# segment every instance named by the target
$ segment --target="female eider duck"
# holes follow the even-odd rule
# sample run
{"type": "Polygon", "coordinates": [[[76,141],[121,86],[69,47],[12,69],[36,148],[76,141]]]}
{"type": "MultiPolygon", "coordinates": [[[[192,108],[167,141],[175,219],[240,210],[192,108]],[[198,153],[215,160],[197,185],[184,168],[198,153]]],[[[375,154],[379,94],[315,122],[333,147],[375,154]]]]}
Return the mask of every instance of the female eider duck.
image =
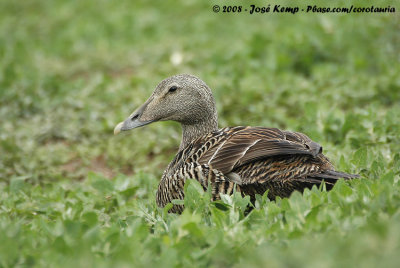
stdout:
{"type": "MultiPolygon", "coordinates": [[[[322,153],[322,147],[302,133],[285,131],[274,128],[244,126],[230,127],[218,129],[217,110],[211,90],[202,80],[192,75],[180,74],[168,78],[159,83],[148,100],[125,120],[117,125],[114,130],[114,134],[146,125],[158,121],[174,120],[180,123],[183,131],[179,151],[163,173],[156,196],[157,205],[163,207],[175,199],[184,199],[184,183],[187,178],[196,179],[206,189],[210,184],[213,200],[219,199],[219,193],[232,194],[234,190],[250,196],[254,203],[256,193],[261,195],[268,189],[268,199],[274,200],[276,196],[287,197],[295,190],[302,192],[305,188],[310,188],[314,185],[320,185],[323,180],[329,190],[339,178],[349,179],[359,176],[336,171],[331,163],[322,153]]],[[[174,205],[170,212],[181,213],[185,207],[181,205],[174,205]]]]}

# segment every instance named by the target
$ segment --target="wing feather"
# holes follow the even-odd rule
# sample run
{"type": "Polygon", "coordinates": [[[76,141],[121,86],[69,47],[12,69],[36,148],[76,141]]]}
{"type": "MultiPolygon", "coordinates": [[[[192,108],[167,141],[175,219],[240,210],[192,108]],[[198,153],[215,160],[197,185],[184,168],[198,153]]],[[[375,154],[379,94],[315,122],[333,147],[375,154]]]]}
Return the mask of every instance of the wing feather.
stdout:
{"type": "Polygon", "coordinates": [[[233,128],[229,130],[229,135],[225,135],[225,139],[221,140],[199,158],[199,164],[208,164],[225,174],[242,165],[261,159],[273,156],[284,155],[293,155],[298,154],[311,155],[315,157],[322,151],[322,147],[302,133],[284,131],[274,128],[250,127],[233,128]]]}

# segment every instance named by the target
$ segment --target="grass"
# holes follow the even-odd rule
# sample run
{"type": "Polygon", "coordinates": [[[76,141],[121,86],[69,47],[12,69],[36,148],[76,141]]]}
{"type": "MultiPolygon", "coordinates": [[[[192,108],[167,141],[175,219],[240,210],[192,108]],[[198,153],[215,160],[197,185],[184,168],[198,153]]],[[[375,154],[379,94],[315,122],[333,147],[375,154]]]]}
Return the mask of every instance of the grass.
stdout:
{"type": "MultiPolygon", "coordinates": [[[[215,14],[211,10],[212,3],[154,1],[150,4],[145,1],[4,1],[0,5],[0,267],[88,267],[131,266],[296,267],[396,267],[400,260],[400,184],[400,18],[398,14],[293,14],[279,15],[215,14]],[[114,137],[112,128],[146,99],[160,80],[174,73],[194,73],[207,82],[215,94],[220,117],[220,126],[260,125],[304,132],[323,146],[327,155],[339,170],[361,174],[361,179],[349,182],[340,181],[330,192],[315,188],[302,194],[295,193],[289,198],[271,202],[260,196],[255,210],[246,217],[243,212],[248,200],[236,195],[223,197],[223,201],[213,204],[196,183],[187,183],[185,204],[187,208],[182,215],[172,215],[155,206],[155,193],[162,171],[175,154],[180,138],[179,125],[168,122],[156,124],[114,137]],[[182,62],[174,61],[173,55],[182,56],[182,62]]],[[[330,1],[330,5],[366,5],[356,1],[330,1]]],[[[399,8],[394,0],[390,5],[399,8]]]]}

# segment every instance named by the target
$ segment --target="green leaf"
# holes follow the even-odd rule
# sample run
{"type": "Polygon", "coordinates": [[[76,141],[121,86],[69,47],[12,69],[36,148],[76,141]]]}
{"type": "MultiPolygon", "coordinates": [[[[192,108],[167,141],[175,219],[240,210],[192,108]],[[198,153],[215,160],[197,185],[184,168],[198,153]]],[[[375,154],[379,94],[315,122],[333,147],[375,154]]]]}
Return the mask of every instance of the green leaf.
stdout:
{"type": "Polygon", "coordinates": [[[353,160],[352,160],[357,166],[362,167],[366,167],[367,163],[367,149],[366,147],[362,147],[356,151],[353,156],[353,160]]]}
{"type": "Polygon", "coordinates": [[[82,215],[82,217],[83,221],[90,226],[93,226],[97,224],[98,222],[98,217],[96,213],[94,212],[87,212],[82,215]]]}
{"type": "Polygon", "coordinates": [[[203,233],[196,223],[194,222],[189,222],[183,226],[183,230],[184,229],[188,231],[189,231],[190,235],[195,237],[197,239],[202,239],[203,237],[203,233]]]}
{"type": "Polygon", "coordinates": [[[223,202],[219,200],[215,201],[211,203],[216,208],[223,211],[228,211],[232,206],[223,202]]]}
{"type": "Polygon", "coordinates": [[[103,193],[109,193],[113,191],[114,189],[113,183],[108,179],[102,177],[94,173],[89,173],[88,176],[89,180],[93,182],[91,183],[92,187],[99,191],[103,193]]]}
{"type": "Polygon", "coordinates": [[[184,200],[177,199],[173,199],[171,202],[172,204],[177,205],[184,205],[184,200]]]}
{"type": "MultiPolygon", "coordinates": [[[[120,192],[119,193],[127,200],[133,197],[136,193],[139,188],[140,187],[131,187],[129,188],[128,188],[120,192]]],[[[111,187],[110,189],[112,189],[111,187]]]]}
{"type": "Polygon", "coordinates": [[[182,201],[182,205],[183,204],[183,200],[172,200],[172,203],[168,203],[163,209],[163,216],[164,218],[167,214],[168,215],[169,210],[173,207],[174,201],[182,201]]]}
{"type": "Polygon", "coordinates": [[[28,176],[21,176],[17,177],[13,177],[10,182],[10,192],[14,193],[18,192],[23,189],[25,185],[25,180],[30,177],[28,176]]]}

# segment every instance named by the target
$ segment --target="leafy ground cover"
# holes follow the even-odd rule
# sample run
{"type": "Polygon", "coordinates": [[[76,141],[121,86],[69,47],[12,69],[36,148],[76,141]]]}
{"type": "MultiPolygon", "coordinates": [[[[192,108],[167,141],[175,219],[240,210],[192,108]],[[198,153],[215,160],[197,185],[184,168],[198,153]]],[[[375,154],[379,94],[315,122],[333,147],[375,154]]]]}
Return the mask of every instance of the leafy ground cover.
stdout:
{"type": "MultiPolygon", "coordinates": [[[[273,14],[253,16],[242,14],[214,14],[211,9],[213,3],[186,1],[51,1],[0,1],[0,266],[67,267],[108,266],[219,267],[300,267],[396,267],[400,261],[400,177],[400,19],[398,14],[273,14]],[[271,202],[260,196],[254,210],[246,217],[243,212],[248,200],[237,195],[224,197],[220,203],[212,203],[195,182],[187,184],[185,204],[187,208],[182,215],[172,215],[155,206],[155,191],[163,170],[176,151],[181,136],[178,124],[166,122],[153,125],[114,138],[112,128],[145,100],[160,80],[173,74],[184,72],[198,75],[213,88],[220,116],[220,126],[237,125],[261,125],[303,132],[324,146],[324,150],[339,170],[361,174],[361,179],[350,182],[341,181],[329,192],[315,188],[302,194],[295,193],[289,198],[271,202]]],[[[366,4],[360,1],[329,1],[329,5],[366,4]]],[[[395,0],[384,4],[396,6],[395,0]]]]}

